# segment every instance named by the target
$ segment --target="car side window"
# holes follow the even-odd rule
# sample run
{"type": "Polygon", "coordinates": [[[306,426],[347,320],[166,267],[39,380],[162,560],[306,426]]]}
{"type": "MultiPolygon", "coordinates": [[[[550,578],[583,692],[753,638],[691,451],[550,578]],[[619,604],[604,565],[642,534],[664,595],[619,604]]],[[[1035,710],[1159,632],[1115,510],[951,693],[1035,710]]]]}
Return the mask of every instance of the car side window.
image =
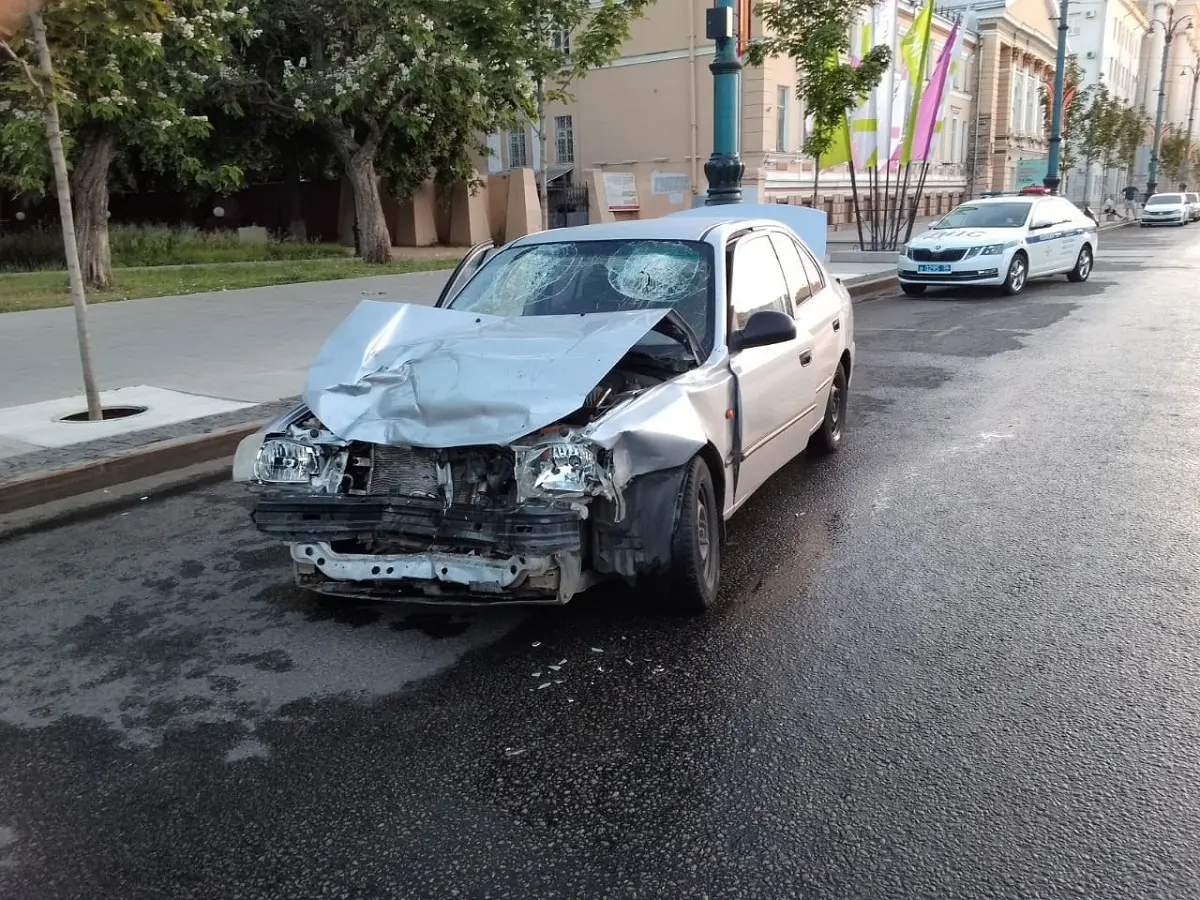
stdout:
{"type": "Polygon", "coordinates": [[[791,239],[781,233],[771,233],[770,239],[783,270],[794,305],[797,308],[811,296],[810,277],[802,261],[799,249],[791,239]]]}
{"type": "Polygon", "coordinates": [[[733,257],[730,300],[734,319],[733,326],[735,330],[742,330],[752,314],[762,309],[776,309],[792,316],[788,285],[776,254],[766,235],[756,235],[742,240],[736,245],[733,257]]]}
{"type": "Polygon", "coordinates": [[[1054,223],[1055,219],[1050,202],[1042,201],[1035,205],[1030,221],[1030,227],[1035,228],[1044,228],[1054,223]]]}
{"type": "Polygon", "coordinates": [[[808,275],[811,294],[816,296],[826,285],[825,279],[822,268],[817,262],[815,257],[805,246],[798,246],[799,251],[806,271],[808,275]]]}

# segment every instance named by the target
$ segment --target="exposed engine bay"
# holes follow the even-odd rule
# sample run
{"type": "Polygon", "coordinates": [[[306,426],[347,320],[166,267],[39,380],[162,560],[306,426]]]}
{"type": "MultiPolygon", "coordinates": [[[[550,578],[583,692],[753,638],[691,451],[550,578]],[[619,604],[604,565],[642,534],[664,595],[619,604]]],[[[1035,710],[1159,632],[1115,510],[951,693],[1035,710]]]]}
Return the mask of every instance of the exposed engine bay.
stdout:
{"type": "Polygon", "coordinates": [[[631,556],[605,564],[591,560],[604,546],[619,554],[627,509],[624,493],[615,482],[611,452],[588,441],[581,432],[610,411],[670,377],[641,355],[607,373],[572,414],[510,445],[431,449],[342,440],[330,433],[312,413],[300,411],[282,432],[264,439],[255,462],[255,480],[264,486],[307,485],[309,491],[281,490],[261,496],[253,517],[260,531],[290,541],[300,586],[340,596],[396,595],[395,581],[420,581],[417,590],[425,596],[500,595],[527,602],[562,602],[586,586],[583,569],[614,573],[634,565],[631,556]]]}

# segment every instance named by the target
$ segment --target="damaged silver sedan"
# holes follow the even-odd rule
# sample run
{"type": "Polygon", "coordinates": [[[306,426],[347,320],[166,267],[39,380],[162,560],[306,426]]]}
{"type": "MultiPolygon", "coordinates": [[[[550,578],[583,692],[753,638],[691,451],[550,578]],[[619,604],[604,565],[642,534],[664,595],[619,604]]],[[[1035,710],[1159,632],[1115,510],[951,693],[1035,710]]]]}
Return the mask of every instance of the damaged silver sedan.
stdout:
{"type": "Polygon", "coordinates": [[[421,602],[561,604],[600,580],[617,579],[651,588],[657,601],[684,610],[703,610],[717,600],[724,523],[773,474],[808,445],[832,453],[842,440],[854,354],[853,317],[849,294],[782,222],[712,213],[557,230],[524,237],[501,248],[475,247],[451,277],[435,307],[363,301],[327,341],[307,377],[302,406],[243,441],[236,454],[233,478],[258,487],[254,519],[259,530],[289,543],[298,585],[324,594],[421,602]]]}

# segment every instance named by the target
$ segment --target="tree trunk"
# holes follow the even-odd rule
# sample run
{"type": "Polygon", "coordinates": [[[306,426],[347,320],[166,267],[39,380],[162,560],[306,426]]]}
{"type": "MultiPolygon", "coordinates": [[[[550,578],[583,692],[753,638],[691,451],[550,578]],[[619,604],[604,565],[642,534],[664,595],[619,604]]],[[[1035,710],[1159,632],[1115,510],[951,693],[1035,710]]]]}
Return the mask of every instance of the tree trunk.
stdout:
{"type": "Polygon", "coordinates": [[[545,98],[544,82],[540,79],[536,83],[536,99],[538,122],[536,128],[536,138],[539,143],[540,197],[541,226],[543,231],[549,230],[548,207],[548,141],[546,133],[545,98]]]}
{"type": "Polygon", "coordinates": [[[287,210],[287,226],[289,237],[299,241],[307,241],[307,233],[306,224],[303,213],[301,173],[299,163],[294,154],[284,154],[283,160],[287,210]]]}
{"type": "Polygon", "coordinates": [[[812,199],[812,209],[818,209],[818,194],[820,167],[819,154],[814,163],[814,179],[812,199]]]}
{"type": "Polygon", "coordinates": [[[374,146],[366,145],[351,153],[346,164],[346,175],[353,193],[357,228],[357,240],[358,254],[365,262],[384,263],[390,261],[391,249],[391,239],[382,205],[378,179],[374,165],[374,146]]]}
{"type": "Polygon", "coordinates": [[[48,145],[54,170],[70,289],[74,311],[79,349],[89,420],[102,421],[103,414],[91,356],[85,291],[73,221],[71,190],[57,106],[52,93],[53,69],[48,43],[46,27],[39,8],[30,8],[30,18],[44,94],[44,114],[48,145]]]}
{"type": "Polygon", "coordinates": [[[93,289],[108,289],[113,281],[108,224],[109,202],[109,174],[116,142],[111,135],[103,134],[81,142],[77,162],[70,178],[75,214],[74,224],[78,243],[79,258],[85,284],[93,289]]]}

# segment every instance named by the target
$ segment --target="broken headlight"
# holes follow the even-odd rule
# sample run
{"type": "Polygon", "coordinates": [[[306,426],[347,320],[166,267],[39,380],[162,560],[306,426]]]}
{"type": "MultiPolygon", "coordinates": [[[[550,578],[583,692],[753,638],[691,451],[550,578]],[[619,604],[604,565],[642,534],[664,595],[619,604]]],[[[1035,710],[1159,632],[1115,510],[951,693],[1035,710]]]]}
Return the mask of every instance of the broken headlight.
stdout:
{"type": "Polygon", "coordinates": [[[551,499],[575,499],[593,496],[613,496],[611,473],[604,457],[604,451],[584,441],[563,439],[538,444],[530,447],[516,448],[516,475],[520,499],[538,498],[551,499]]]}
{"type": "Polygon", "coordinates": [[[317,447],[288,439],[272,438],[263,442],[254,464],[254,478],[263,484],[309,484],[321,473],[323,466],[322,454],[317,447]]]}

